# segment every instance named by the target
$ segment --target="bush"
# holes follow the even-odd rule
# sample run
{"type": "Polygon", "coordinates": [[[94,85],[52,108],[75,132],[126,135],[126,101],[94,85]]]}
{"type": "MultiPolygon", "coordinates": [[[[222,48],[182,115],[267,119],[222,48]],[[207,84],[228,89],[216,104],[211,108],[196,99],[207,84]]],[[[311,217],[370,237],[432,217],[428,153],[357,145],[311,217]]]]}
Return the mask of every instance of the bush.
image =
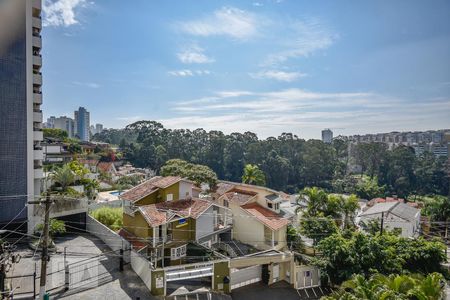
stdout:
{"type": "Polygon", "coordinates": [[[91,216],[95,218],[95,219],[109,228],[113,230],[118,230],[122,227],[123,223],[123,212],[122,208],[118,207],[117,208],[109,207],[105,206],[97,209],[91,212],[91,216]]]}

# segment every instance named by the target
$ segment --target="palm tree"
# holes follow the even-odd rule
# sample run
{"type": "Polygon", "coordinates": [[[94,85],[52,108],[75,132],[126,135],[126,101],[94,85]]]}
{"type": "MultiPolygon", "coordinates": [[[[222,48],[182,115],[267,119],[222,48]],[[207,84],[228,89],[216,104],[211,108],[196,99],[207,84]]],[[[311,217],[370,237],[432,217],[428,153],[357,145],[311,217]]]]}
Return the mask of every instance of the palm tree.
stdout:
{"type": "Polygon", "coordinates": [[[257,185],[264,186],[266,182],[264,173],[261,171],[257,165],[247,164],[244,168],[244,173],[242,177],[242,182],[244,183],[257,185]]]}
{"type": "Polygon", "coordinates": [[[68,164],[65,165],[55,170],[52,175],[52,179],[61,186],[63,192],[67,191],[68,186],[74,182],[75,180],[75,175],[68,164]]]}
{"type": "Polygon", "coordinates": [[[350,224],[354,225],[354,221],[355,213],[357,210],[359,206],[357,197],[354,195],[352,195],[348,197],[340,196],[340,206],[339,208],[342,214],[343,218],[343,228],[348,228],[350,224]]]}
{"type": "Polygon", "coordinates": [[[310,188],[308,187],[303,189],[300,193],[300,197],[306,200],[308,204],[307,209],[308,212],[310,216],[317,216],[325,207],[327,203],[327,193],[323,190],[316,187],[315,187],[310,188]]]}

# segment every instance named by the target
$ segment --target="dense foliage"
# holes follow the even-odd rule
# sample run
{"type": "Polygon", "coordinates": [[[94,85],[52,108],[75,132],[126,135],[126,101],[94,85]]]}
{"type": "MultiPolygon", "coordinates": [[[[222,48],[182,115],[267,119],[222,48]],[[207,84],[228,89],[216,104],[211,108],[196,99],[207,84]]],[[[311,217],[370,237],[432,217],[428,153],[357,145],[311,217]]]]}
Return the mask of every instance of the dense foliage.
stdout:
{"type": "Polygon", "coordinates": [[[162,167],[160,172],[162,176],[178,176],[189,179],[199,186],[203,183],[207,183],[211,188],[215,186],[217,181],[217,176],[209,167],[202,165],[193,164],[179,159],[173,159],[166,162],[166,164],[162,167]]]}
{"type": "Polygon", "coordinates": [[[350,148],[346,140],[335,139],[332,144],[325,144],[318,140],[303,140],[290,133],[284,133],[277,137],[270,137],[261,141],[253,132],[224,134],[220,131],[214,131],[179,129],[171,130],[154,121],[140,121],[129,125],[124,129],[105,130],[93,138],[97,140],[119,145],[124,154],[124,158],[137,167],[147,167],[158,171],[168,159],[179,159],[195,164],[206,165],[216,173],[218,178],[239,182],[244,174],[244,167],[248,164],[256,165],[263,171],[267,187],[294,193],[308,186],[317,186],[331,190],[340,186],[346,188],[345,192],[354,193],[366,197],[381,196],[394,194],[407,197],[410,193],[448,195],[448,178],[444,159],[438,159],[427,153],[419,157],[415,156],[412,149],[402,146],[389,151],[384,144],[376,143],[359,144],[350,148]],[[370,180],[359,183],[360,179],[348,173],[349,167],[356,164],[361,165],[363,174],[367,175],[370,180]]]}
{"type": "Polygon", "coordinates": [[[351,279],[343,283],[340,289],[331,295],[320,298],[323,300],[377,300],[381,299],[390,300],[407,300],[411,299],[420,300],[440,300],[445,298],[444,292],[445,282],[441,274],[437,273],[433,273],[425,276],[419,274],[405,275],[395,275],[385,276],[381,274],[374,274],[368,279],[361,275],[356,275],[351,279]]]}
{"type": "Polygon", "coordinates": [[[317,247],[321,255],[314,258],[313,263],[319,267],[322,271],[322,275],[326,276],[332,284],[339,284],[350,278],[355,274],[360,274],[368,277],[375,273],[379,273],[387,275],[392,274],[400,274],[405,270],[410,272],[427,274],[442,271],[441,264],[446,261],[445,251],[445,245],[439,241],[427,241],[423,238],[413,239],[404,238],[390,233],[372,235],[359,232],[355,232],[349,236],[344,236],[340,233],[334,234],[320,241],[317,247]]]}
{"type": "Polygon", "coordinates": [[[95,210],[90,212],[90,213],[95,219],[109,228],[113,230],[118,230],[122,227],[123,223],[123,212],[122,208],[118,207],[117,208],[105,206],[95,210]]]}

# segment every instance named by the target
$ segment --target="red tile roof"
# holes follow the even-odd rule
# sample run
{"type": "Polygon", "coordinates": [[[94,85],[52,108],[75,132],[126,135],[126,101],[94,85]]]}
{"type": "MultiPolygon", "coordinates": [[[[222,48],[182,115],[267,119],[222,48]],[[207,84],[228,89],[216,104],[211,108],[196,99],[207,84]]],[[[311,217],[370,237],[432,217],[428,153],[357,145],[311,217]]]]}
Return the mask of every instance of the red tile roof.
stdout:
{"type": "Polygon", "coordinates": [[[150,205],[140,206],[139,210],[146,220],[148,224],[152,227],[167,223],[175,214],[184,218],[191,218],[196,219],[206,211],[212,204],[210,201],[208,201],[194,198],[192,199],[188,199],[173,201],[168,201],[150,205]]]}
{"type": "Polygon", "coordinates": [[[142,239],[134,235],[126,230],[122,228],[118,231],[118,233],[119,235],[132,244],[132,245],[135,250],[139,250],[145,247],[146,245],[142,240],[142,239]]]}
{"type": "Polygon", "coordinates": [[[97,166],[98,169],[103,172],[109,172],[113,164],[112,162],[99,162],[97,166]]]}
{"type": "Polygon", "coordinates": [[[282,217],[276,213],[256,203],[249,203],[240,207],[257,219],[265,225],[269,227],[274,230],[278,230],[289,223],[289,220],[282,217]]]}
{"type": "Polygon", "coordinates": [[[119,198],[130,201],[135,202],[147,196],[161,188],[165,188],[174,184],[180,181],[181,177],[170,176],[166,177],[156,176],[138,185],[124,193],[119,198]]]}
{"type": "Polygon", "coordinates": [[[237,204],[242,205],[246,204],[250,199],[257,195],[257,193],[255,192],[242,190],[234,188],[225,194],[225,195],[230,202],[233,202],[237,204]]]}
{"type": "Polygon", "coordinates": [[[233,184],[221,182],[219,182],[218,184],[217,182],[215,193],[216,193],[220,196],[221,196],[236,186],[233,184]]]}

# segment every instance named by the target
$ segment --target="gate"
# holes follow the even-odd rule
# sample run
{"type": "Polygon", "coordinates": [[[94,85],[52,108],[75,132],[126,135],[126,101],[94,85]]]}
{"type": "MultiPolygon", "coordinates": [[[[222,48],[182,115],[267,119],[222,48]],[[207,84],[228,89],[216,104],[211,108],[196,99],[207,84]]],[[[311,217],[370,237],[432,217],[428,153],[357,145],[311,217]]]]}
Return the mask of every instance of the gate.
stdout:
{"type": "Polygon", "coordinates": [[[254,283],[261,281],[262,275],[262,266],[260,265],[255,265],[257,266],[246,267],[248,268],[237,269],[231,270],[231,275],[230,273],[231,281],[231,290],[248,285],[254,283]]]}
{"type": "Polygon", "coordinates": [[[66,288],[76,291],[93,288],[113,280],[115,272],[119,272],[121,264],[120,261],[120,256],[118,251],[112,251],[108,253],[103,253],[93,257],[71,263],[67,265],[66,276],[66,288]]]}

